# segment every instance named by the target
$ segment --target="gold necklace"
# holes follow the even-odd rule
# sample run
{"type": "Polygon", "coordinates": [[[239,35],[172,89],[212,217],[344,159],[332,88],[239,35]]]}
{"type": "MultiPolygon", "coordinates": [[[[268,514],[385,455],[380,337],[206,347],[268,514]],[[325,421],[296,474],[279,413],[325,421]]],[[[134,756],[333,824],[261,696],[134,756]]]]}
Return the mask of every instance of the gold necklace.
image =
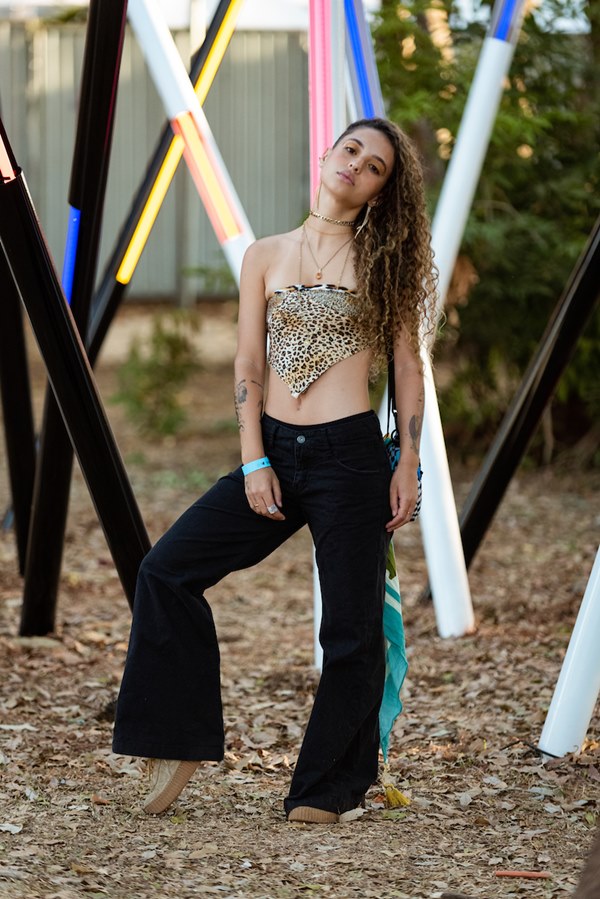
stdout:
{"type": "Polygon", "coordinates": [[[337,285],[338,289],[342,283],[344,273],[352,247],[352,244],[349,245],[344,261],[344,262],[337,285]]]}
{"type": "Polygon", "coordinates": [[[353,240],[352,236],[346,240],[343,244],[341,244],[331,257],[322,265],[320,265],[314,254],[308,238],[308,235],[305,222],[303,225],[303,232],[309,252],[314,262],[317,267],[316,280],[321,281],[323,277],[323,270],[341,251],[345,247],[353,240]]]}
{"type": "Polygon", "coordinates": [[[307,217],[304,223],[309,231],[314,231],[317,235],[336,236],[343,236],[343,232],[338,229],[334,230],[327,230],[320,227],[318,228],[311,223],[307,217]]]}
{"type": "Polygon", "coordinates": [[[355,220],[338,220],[324,215],[314,210],[310,210],[310,215],[314,217],[322,220],[329,223],[341,226],[350,227],[355,227],[355,220]]]}

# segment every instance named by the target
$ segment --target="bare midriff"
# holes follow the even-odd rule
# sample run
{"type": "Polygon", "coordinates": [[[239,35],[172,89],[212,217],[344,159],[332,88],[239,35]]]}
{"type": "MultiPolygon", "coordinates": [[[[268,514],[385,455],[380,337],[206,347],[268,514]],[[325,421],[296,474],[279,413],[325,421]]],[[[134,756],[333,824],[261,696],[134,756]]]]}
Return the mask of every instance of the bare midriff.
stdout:
{"type": "Polygon", "coordinates": [[[272,417],[285,422],[304,425],[325,423],[367,411],[371,408],[368,387],[368,378],[372,355],[371,351],[367,349],[334,364],[311,384],[301,395],[295,398],[291,394],[290,389],[273,370],[269,369],[265,412],[272,417]]]}

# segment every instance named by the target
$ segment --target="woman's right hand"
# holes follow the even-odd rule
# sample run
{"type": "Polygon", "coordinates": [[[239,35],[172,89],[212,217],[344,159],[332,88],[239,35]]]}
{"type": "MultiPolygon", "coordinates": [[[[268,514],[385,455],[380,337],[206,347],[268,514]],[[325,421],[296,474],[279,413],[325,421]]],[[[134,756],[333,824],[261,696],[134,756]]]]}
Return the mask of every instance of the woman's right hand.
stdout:
{"type": "Polygon", "coordinates": [[[255,513],[274,520],[285,520],[285,516],[281,513],[282,499],[281,488],[277,477],[273,469],[269,467],[256,470],[245,477],[245,490],[247,499],[251,508],[255,513]]]}

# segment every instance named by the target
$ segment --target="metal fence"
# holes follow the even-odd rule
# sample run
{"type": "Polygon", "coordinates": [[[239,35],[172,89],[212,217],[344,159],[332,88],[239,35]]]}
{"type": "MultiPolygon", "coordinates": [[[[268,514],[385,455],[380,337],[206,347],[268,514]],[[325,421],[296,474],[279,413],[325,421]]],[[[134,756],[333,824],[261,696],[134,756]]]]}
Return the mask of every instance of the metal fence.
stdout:
{"type": "MultiPolygon", "coordinates": [[[[299,33],[236,32],[205,103],[205,111],[256,236],[290,229],[298,224],[308,208],[308,108],[305,36],[299,33]]],[[[84,24],[0,23],[0,106],[7,130],[26,179],[59,272],[62,266],[67,217],[67,202],[85,36],[84,24]]],[[[137,297],[191,297],[203,291],[212,279],[189,272],[223,272],[226,264],[183,160],[132,281],[130,295],[137,297]]],[[[113,145],[103,225],[100,270],[112,248],[166,117],[134,38],[128,30],[123,53],[113,145]]],[[[184,61],[189,59],[188,34],[180,33],[175,36],[184,61]]]]}

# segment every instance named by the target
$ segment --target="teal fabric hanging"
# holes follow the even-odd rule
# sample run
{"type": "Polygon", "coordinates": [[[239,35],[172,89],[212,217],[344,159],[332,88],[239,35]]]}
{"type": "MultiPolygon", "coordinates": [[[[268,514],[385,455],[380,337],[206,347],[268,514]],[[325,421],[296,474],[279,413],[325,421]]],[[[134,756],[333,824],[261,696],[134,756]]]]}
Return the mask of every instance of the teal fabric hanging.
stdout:
{"type": "Polygon", "coordinates": [[[405,649],[405,640],[399,584],[397,573],[393,542],[390,540],[386,564],[385,599],[383,617],[383,626],[385,642],[386,664],[384,690],[379,713],[380,745],[386,763],[390,734],[394,723],[402,709],[402,702],[399,695],[408,667],[405,649]]]}

